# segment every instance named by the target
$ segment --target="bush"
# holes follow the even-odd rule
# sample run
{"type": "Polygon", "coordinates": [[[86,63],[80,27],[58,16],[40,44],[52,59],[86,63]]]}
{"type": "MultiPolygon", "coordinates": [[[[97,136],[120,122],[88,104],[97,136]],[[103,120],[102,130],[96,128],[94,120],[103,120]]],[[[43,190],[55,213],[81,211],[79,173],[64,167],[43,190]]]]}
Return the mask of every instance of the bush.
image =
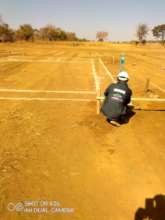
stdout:
{"type": "Polygon", "coordinates": [[[139,43],[139,41],[136,41],[134,40],[129,43],[136,45],[136,47],[139,43]]]}
{"type": "Polygon", "coordinates": [[[145,39],[144,38],[141,42],[141,44],[145,45],[147,43],[145,39]]]}
{"type": "Polygon", "coordinates": [[[22,24],[16,32],[16,39],[21,40],[27,40],[25,41],[33,40],[34,31],[31,25],[28,24],[24,24],[23,26],[22,24]]]}
{"type": "Polygon", "coordinates": [[[0,24],[0,42],[5,42],[19,40],[31,41],[36,40],[43,40],[54,41],[59,40],[63,41],[64,40],[73,41],[77,41],[79,40],[74,32],[66,32],[63,30],[52,25],[48,25],[44,27],[40,28],[40,30],[36,29],[32,29],[34,28],[29,24],[24,24],[19,26],[18,30],[14,31],[13,30],[9,28],[8,24],[2,24],[4,23],[0,24]]]}
{"type": "Polygon", "coordinates": [[[15,34],[13,30],[9,28],[9,25],[7,24],[1,24],[0,27],[0,42],[13,42],[15,39],[15,34]]]}

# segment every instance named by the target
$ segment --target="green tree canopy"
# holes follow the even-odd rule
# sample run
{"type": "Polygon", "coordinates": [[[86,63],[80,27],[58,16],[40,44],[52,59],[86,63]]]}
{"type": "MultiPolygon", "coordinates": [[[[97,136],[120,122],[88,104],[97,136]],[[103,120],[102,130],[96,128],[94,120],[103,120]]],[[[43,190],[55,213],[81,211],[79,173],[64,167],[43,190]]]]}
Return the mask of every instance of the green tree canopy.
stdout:
{"type": "Polygon", "coordinates": [[[0,25],[0,41],[3,42],[9,42],[10,40],[10,42],[14,41],[14,31],[11,29],[10,29],[8,24],[2,23],[0,25]]]}
{"type": "Polygon", "coordinates": [[[40,35],[41,39],[46,40],[52,41],[61,40],[68,40],[72,41],[77,40],[76,34],[72,32],[66,32],[60,28],[56,28],[55,26],[51,25],[46,25],[46,26],[40,29],[40,35]]]}
{"type": "Polygon", "coordinates": [[[0,15],[0,42],[14,41],[17,40],[24,40],[28,41],[33,40],[46,40],[50,41],[63,40],[75,41],[79,40],[74,32],[67,32],[60,28],[57,28],[53,25],[47,25],[39,29],[33,29],[33,28],[30,24],[26,24],[20,25],[20,26],[16,31],[9,28],[9,25],[4,23],[0,15]]]}
{"type": "Polygon", "coordinates": [[[161,25],[155,26],[152,30],[153,36],[157,38],[160,38],[163,43],[165,40],[165,24],[163,24],[161,25]]]}
{"type": "Polygon", "coordinates": [[[59,30],[57,30],[55,26],[51,25],[46,25],[46,26],[41,28],[40,31],[40,33],[41,39],[46,40],[53,41],[58,39],[59,37],[59,30]]]}
{"type": "Polygon", "coordinates": [[[17,39],[21,40],[25,40],[28,41],[33,39],[34,30],[30,24],[23,24],[23,26],[22,24],[16,32],[16,35],[17,39]]]}
{"type": "Polygon", "coordinates": [[[77,39],[76,34],[73,32],[68,32],[66,33],[67,37],[67,40],[72,41],[78,40],[77,39]]]}

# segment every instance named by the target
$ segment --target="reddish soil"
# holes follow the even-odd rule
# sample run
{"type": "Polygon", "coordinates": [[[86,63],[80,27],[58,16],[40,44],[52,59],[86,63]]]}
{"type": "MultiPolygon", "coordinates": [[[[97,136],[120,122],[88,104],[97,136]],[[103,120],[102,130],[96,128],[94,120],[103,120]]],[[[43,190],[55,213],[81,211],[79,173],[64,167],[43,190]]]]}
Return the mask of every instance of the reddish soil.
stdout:
{"type": "MultiPolygon", "coordinates": [[[[57,220],[132,220],[138,208],[144,206],[145,199],[160,194],[165,194],[165,178],[164,174],[165,160],[165,141],[164,137],[165,129],[165,113],[161,111],[136,111],[134,116],[130,119],[129,123],[123,125],[118,129],[108,124],[102,115],[96,115],[96,102],[52,101],[26,101],[0,100],[0,107],[0,193],[0,219],[7,220],[31,219],[40,220],[57,220]],[[74,212],[69,214],[65,213],[27,213],[10,211],[6,208],[10,202],[15,204],[29,200],[59,201],[61,207],[74,208],[74,212]]],[[[115,77],[119,63],[112,64],[108,62],[113,54],[117,56],[120,52],[125,52],[127,59],[126,69],[130,72],[130,84],[136,96],[142,95],[149,68],[154,83],[165,90],[163,66],[164,49],[157,45],[142,47],[112,45],[108,46],[86,45],[76,47],[71,45],[21,44],[12,44],[10,45],[0,45],[0,88],[11,89],[56,90],[95,91],[95,82],[92,75],[91,58],[95,61],[97,73],[100,78],[102,92],[110,81],[104,70],[97,62],[100,56],[115,77]],[[57,61],[56,63],[36,62],[48,59],[57,61]],[[19,62],[6,62],[7,59],[21,60],[19,62]],[[33,62],[20,62],[24,59],[35,61],[33,62]],[[142,79],[145,74],[144,81],[142,79]]],[[[0,97],[66,97],[95,99],[95,95],[42,94],[0,92],[0,97]]],[[[163,98],[165,93],[152,87],[153,93],[163,98]]]]}

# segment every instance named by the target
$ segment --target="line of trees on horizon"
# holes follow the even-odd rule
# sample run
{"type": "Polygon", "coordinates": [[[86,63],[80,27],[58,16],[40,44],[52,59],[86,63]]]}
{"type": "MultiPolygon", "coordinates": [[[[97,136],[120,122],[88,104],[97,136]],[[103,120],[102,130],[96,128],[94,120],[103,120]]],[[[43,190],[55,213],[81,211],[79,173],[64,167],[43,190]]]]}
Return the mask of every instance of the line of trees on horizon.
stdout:
{"type": "MultiPolygon", "coordinates": [[[[147,24],[139,24],[136,31],[136,35],[138,39],[139,40],[135,43],[139,44],[138,43],[144,44],[148,41],[146,39],[148,34],[149,34],[150,29],[147,24]]],[[[151,30],[152,31],[152,35],[158,40],[156,41],[160,41],[163,44],[165,44],[165,24],[161,24],[161,25],[154,26],[151,30]]]]}
{"type": "MultiPolygon", "coordinates": [[[[60,28],[50,24],[40,28],[39,29],[33,28],[31,24],[24,24],[20,25],[18,29],[15,30],[10,27],[7,23],[3,22],[1,15],[0,17],[0,42],[13,42],[22,40],[27,41],[45,40],[46,41],[89,41],[85,39],[86,38],[82,39],[78,38],[74,32],[67,32],[60,28]]],[[[161,24],[153,27],[152,30],[147,26],[149,25],[142,23],[137,26],[136,33],[137,41],[131,41],[131,43],[139,44],[145,44],[147,41],[147,37],[149,33],[150,30],[152,31],[153,36],[158,40],[156,42],[160,41],[163,44],[165,44],[165,24],[161,24]]],[[[105,41],[110,33],[104,31],[100,31],[96,33],[96,39],[99,41],[105,41]]]]}
{"type": "Polygon", "coordinates": [[[69,32],[65,31],[62,29],[50,24],[40,28],[40,29],[33,28],[32,25],[28,24],[24,24],[20,25],[18,29],[15,30],[10,27],[8,23],[3,22],[2,18],[0,16],[0,42],[13,42],[22,40],[27,41],[43,40],[48,41],[58,41],[56,40],[63,41],[86,41],[86,39],[82,39],[78,38],[74,32],[69,32]]]}
{"type": "MultiPolygon", "coordinates": [[[[153,27],[153,29],[150,29],[147,24],[142,23],[137,26],[136,32],[136,36],[138,40],[136,41],[131,41],[128,43],[135,43],[136,45],[140,43],[141,44],[145,44],[147,41],[147,35],[148,35],[150,31],[152,31],[152,35],[157,39],[156,41],[152,40],[148,41],[149,42],[156,42],[160,41],[163,44],[165,44],[165,24],[158,25],[153,27]]],[[[106,40],[109,34],[109,33],[104,31],[100,31],[96,33],[96,37],[97,41],[98,41],[102,42],[106,40]]],[[[118,40],[116,43],[120,43],[118,40]]],[[[129,42],[124,42],[127,43],[129,42]]]]}

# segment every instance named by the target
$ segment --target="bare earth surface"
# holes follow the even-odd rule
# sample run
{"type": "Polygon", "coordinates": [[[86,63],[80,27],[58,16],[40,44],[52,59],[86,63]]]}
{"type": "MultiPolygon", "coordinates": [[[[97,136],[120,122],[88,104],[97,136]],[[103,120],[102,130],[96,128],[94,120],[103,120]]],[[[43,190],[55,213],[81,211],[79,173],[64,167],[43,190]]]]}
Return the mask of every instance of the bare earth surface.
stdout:
{"type": "Polygon", "coordinates": [[[27,220],[31,219],[38,220],[122,220],[133,220],[137,209],[144,206],[145,198],[151,198],[158,194],[165,194],[165,177],[164,173],[165,161],[165,141],[164,137],[165,131],[165,111],[137,111],[128,123],[116,128],[108,124],[102,115],[96,115],[96,96],[95,92],[96,83],[92,66],[93,61],[99,85],[102,93],[112,80],[99,61],[100,57],[115,79],[119,69],[118,60],[120,53],[126,53],[126,68],[130,75],[130,84],[135,97],[154,97],[165,98],[165,49],[158,45],[136,46],[126,45],[108,45],[103,46],[94,44],[75,46],[71,44],[21,44],[0,45],[0,153],[0,220],[27,220]],[[54,213],[49,211],[45,213],[31,213],[15,210],[14,205],[21,202],[30,201],[58,201],[57,207],[74,208],[72,213],[54,213]],[[40,92],[33,94],[32,90],[56,90],[65,93],[48,93],[40,92]],[[149,94],[143,94],[148,76],[151,82],[149,94]],[[69,93],[64,91],[82,91],[88,93],[69,93]],[[19,92],[15,90],[31,90],[27,92],[19,92]],[[44,100],[32,100],[32,98],[44,98],[44,100]],[[16,100],[11,98],[22,98],[22,100],[16,100]],[[62,98],[57,100],[53,98],[62,98]],[[67,98],[70,100],[62,100],[67,98]]]}

